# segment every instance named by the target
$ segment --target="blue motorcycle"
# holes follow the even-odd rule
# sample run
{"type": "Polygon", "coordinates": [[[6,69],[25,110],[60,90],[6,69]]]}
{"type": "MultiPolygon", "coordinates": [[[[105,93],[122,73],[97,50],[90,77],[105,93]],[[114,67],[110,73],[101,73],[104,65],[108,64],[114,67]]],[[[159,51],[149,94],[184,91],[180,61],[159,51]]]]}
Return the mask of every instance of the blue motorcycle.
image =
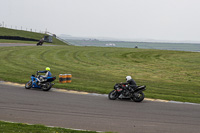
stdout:
{"type": "Polygon", "coordinates": [[[49,91],[51,88],[55,83],[50,83],[56,79],[56,77],[49,77],[43,78],[43,79],[40,83],[39,81],[40,77],[43,77],[40,75],[38,75],[38,71],[36,75],[32,75],[31,78],[31,80],[26,83],[25,86],[26,89],[35,88],[39,88],[43,90],[44,91],[49,91]]]}

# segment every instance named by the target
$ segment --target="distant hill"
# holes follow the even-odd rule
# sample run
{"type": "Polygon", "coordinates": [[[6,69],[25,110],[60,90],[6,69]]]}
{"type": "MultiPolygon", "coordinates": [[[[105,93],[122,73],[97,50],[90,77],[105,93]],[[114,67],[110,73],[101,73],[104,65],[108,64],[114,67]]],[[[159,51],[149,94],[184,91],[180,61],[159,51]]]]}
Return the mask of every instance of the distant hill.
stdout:
{"type": "MultiPolygon", "coordinates": [[[[18,40],[17,42],[29,41],[33,43],[36,43],[34,42],[38,41],[46,35],[48,34],[45,34],[33,32],[20,30],[18,30],[12,29],[0,27],[0,43],[3,42],[9,42],[11,40],[18,40]]],[[[53,43],[50,44],[66,45],[67,44],[59,40],[55,37],[53,37],[53,43]]]]}

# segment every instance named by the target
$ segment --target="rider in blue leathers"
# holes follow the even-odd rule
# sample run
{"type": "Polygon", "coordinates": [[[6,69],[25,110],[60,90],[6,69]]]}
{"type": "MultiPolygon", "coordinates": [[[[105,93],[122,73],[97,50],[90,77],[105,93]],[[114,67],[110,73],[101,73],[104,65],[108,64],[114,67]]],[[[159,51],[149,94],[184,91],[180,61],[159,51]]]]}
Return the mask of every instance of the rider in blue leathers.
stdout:
{"type": "Polygon", "coordinates": [[[45,75],[41,75],[38,77],[39,81],[39,83],[43,82],[43,80],[44,82],[47,77],[51,77],[52,75],[50,71],[50,68],[48,67],[47,66],[45,71],[39,71],[36,73],[45,73],[45,75]]]}

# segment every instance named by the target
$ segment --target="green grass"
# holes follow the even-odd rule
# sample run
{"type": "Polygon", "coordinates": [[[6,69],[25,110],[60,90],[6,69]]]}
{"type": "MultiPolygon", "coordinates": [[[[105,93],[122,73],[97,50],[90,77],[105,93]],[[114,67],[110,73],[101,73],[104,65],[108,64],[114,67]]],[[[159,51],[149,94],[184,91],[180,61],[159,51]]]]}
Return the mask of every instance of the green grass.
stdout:
{"type": "MultiPolygon", "coordinates": [[[[9,43],[7,44],[12,43],[18,43],[31,44],[36,44],[38,42],[34,41],[28,41],[16,40],[12,40],[0,39],[0,43],[9,43]]],[[[50,43],[43,43],[46,44],[52,44],[50,43]]]]}
{"type": "Polygon", "coordinates": [[[94,131],[88,131],[74,130],[62,128],[56,127],[48,127],[41,125],[31,125],[20,123],[12,123],[0,121],[0,132],[3,133],[98,133],[94,131]]]}
{"type": "Polygon", "coordinates": [[[65,46],[50,47],[0,47],[0,79],[8,81],[23,83],[27,82],[30,78],[31,74],[35,74],[36,70],[44,70],[48,65],[51,69],[52,74],[57,76],[56,83],[54,87],[82,91],[101,93],[108,93],[113,89],[113,85],[118,82],[125,82],[125,78],[127,75],[131,75],[138,85],[146,85],[147,89],[145,92],[146,97],[151,98],[171,100],[189,102],[200,103],[200,72],[199,74],[200,66],[200,53],[176,51],[155,50],[141,49],[119,48],[91,47],[65,46]],[[68,84],[64,84],[58,83],[58,74],[72,73],[72,83],[68,84]]]}
{"type": "MultiPolygon", "coordinates": [[[[5,28],[0,27],[0,36],[16,36],[28,38],[39,40],[45,36],[47,34],[38,33],[27,31],[17,30],[5,28]]],[[[30,43],[35,44],[38,42],[32,41],[28,41],[16,40],[12,40],[0,39],[0,43],[30,43]]],[[[51,44],[62,45],[66,45],[66,44],[59,40],[54,37],[53,38],[53,43],[49,43],[45,42],[44,44],[51,44]]]]}

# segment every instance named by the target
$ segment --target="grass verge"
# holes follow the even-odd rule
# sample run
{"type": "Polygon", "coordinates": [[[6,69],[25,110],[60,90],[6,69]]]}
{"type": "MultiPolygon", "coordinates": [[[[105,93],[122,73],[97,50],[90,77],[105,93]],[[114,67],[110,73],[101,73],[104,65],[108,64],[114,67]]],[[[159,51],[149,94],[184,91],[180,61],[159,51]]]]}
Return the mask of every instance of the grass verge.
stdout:
{"type": "Polygon", "coordinates": [[[2,80],[23,83],[27,82],[30,78],[31,74],[35,74],[36,71],[45,69],[48,65],[51,69],[52,74],[57,76],[55,87],[73,90],[102,93],[108,93],[113,89],[113,85],[118,82],[124,82],[127,75],[131,75],[137,83],[139,85],[146,85],[147,89],[145,92],[146,97],[151,98],[189,102],[200,103],[200,72],[199,74],[200,66],[200,53],[195,52],[191,52],[156,50],[141,49],[119,48],[91,47],[66,46],[46,47],[37,47],[32,46],[28,47],[0,47],[0,79],[2,80]],[[62,84],[58,82],[58,74],[72,73],[72,83],[68,84],[62,84]]]}
{"type": "Polygon", "coordinates": [[[95,131],[87,131],[75,130],[62,128],[56,127],[47,127],[43,125],[30,125],[22,123],[13,123],[0,121],[0,132],[3,133],[12,133],[10,132],[15,133],[98,133],[95,131]]]}

